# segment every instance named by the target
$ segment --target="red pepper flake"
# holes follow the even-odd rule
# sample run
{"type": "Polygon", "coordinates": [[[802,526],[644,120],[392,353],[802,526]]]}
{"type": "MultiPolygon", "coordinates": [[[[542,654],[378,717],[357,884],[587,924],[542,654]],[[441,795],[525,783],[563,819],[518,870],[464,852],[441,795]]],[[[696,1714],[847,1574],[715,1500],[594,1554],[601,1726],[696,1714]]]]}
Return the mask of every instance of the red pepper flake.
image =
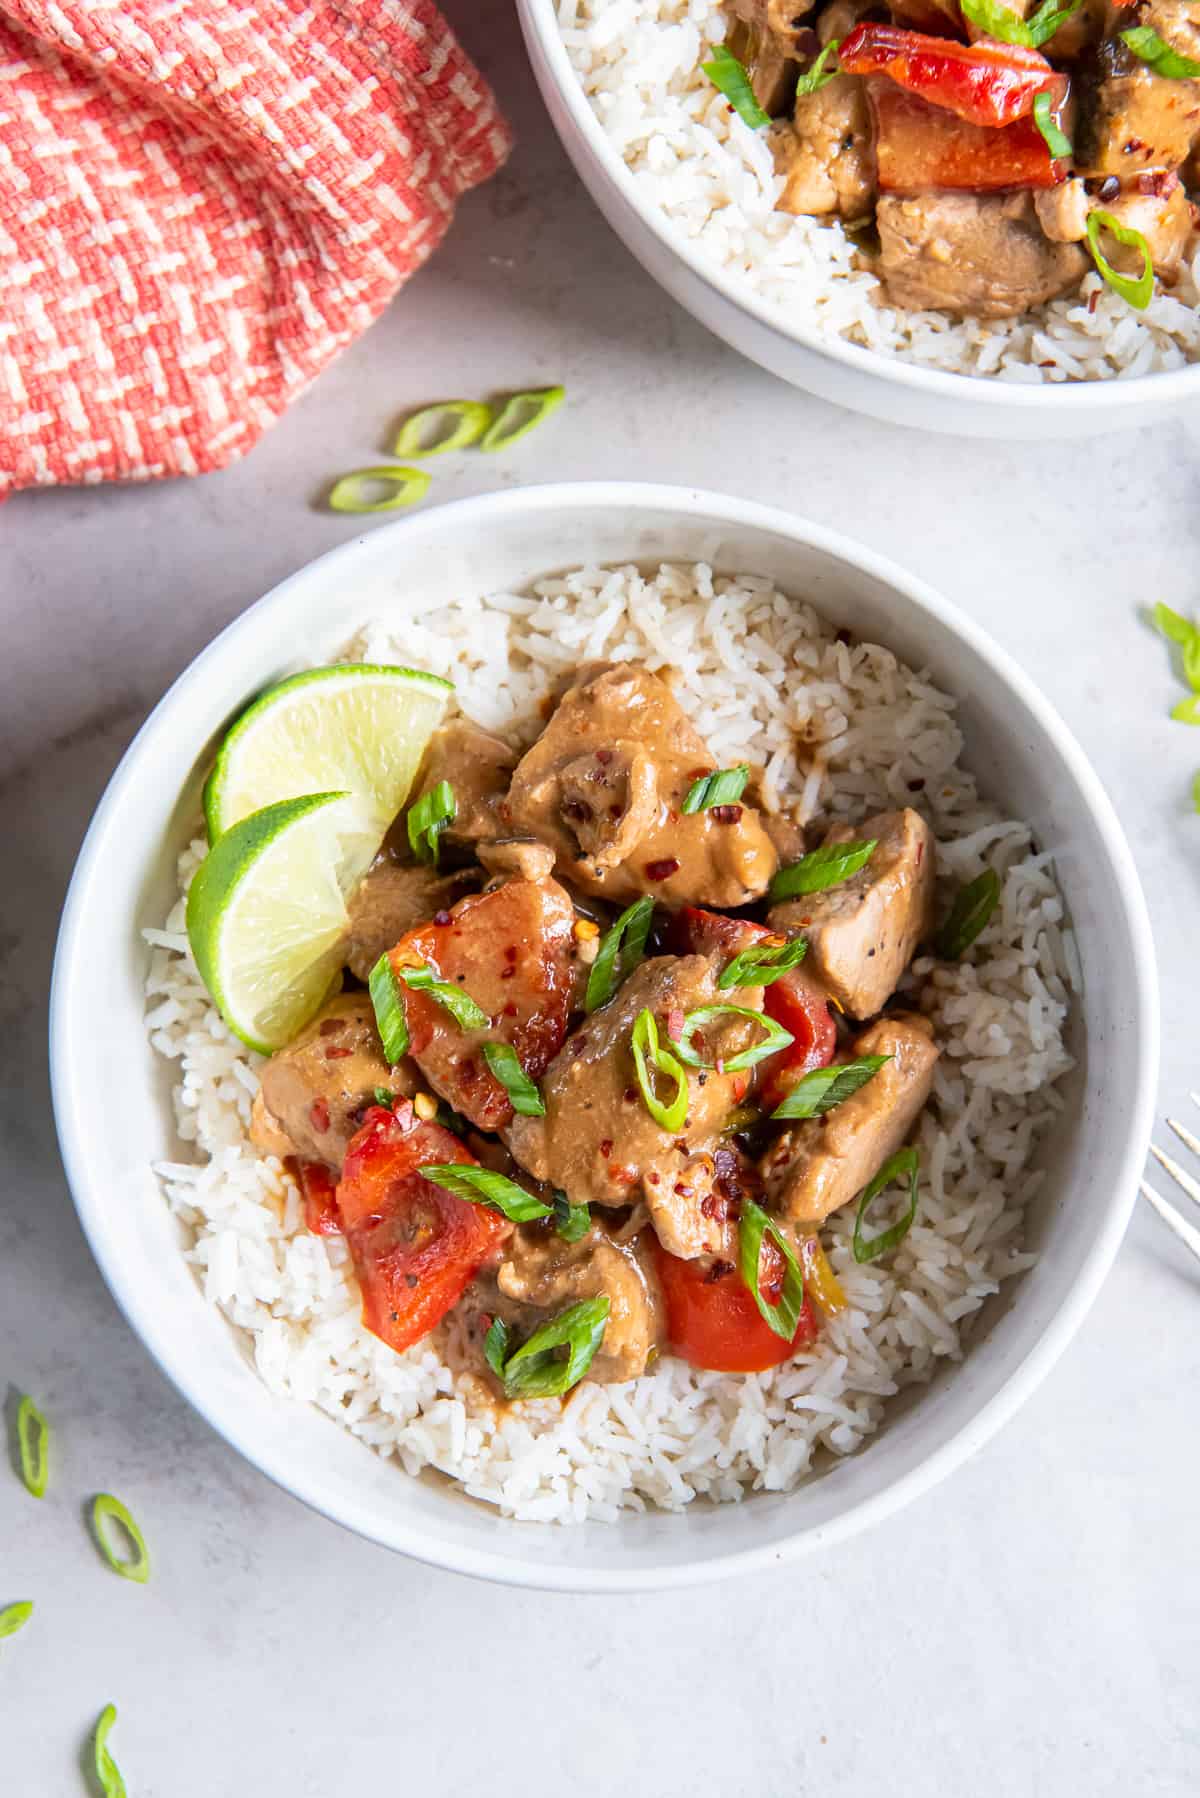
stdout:
{"type": "Polygon", "coordinates": [[[445,927],[451,923],[451,914],[448,910],[440,909],[434,913],[433,922],[436,926],[445,927]]]}
{"type": "Polygon", "coordinates": [[[682,1009],[677,1007],[672,1007],[668,1013],[666,1023],[667,1037],[674,1042],[678,1042],[682,1034],[685,1022],[685,1015],[682,1009]]]}
{"type": "Polygon", "coordinates": [[[716,1259],[704,1277],[706,1283],[716,1283],[734,1271],[734,1264],[726,1260],[716,1259]]]}
{"type": "Polygon", "coordinates": [[[614,1145],[612,1139],[604,1139],[599,1146],[599,1151],[602,1157],[606,1159],[611,1155],[614,1145]]]}
{"type": "Polygon", "coordinates": [[[680,861],[676,858],[670,857],[645,864],[644,872],[648,879],[655,882],[659,882],[667,880],[677,872],[680,866],[680,861]]]}
{"type": "Polygon", "coordinates": [[[606,766],[613,760],[613,751],[606,749],[600,749],[595,752],[596,759],[601,765],[606,766]]]}
{"type": "MultiPolygon", "coordinates": [[[[924,849],[924,840],[918,841],[916,857],[916,865],[919,867],[923,859],[924,849]]],[[[1044,367],[1050,364],[1043,364],[1044,367]]]]}
{"type": "Polygon", "coordinates": [[[685,1183],[681,1182],[676,1182],[673,1187],[673,1190],[677,1195],[690,1198],[692,1195],[692,1188],[685,1183]]]}
{"type": "Polygon", "coordinates": [[[742,806],[735,804],[721,804],[709,808],[709,815],[716,823],[733,825],[740,821],[743,810],[742,806]]]}
{"type": "Polygon", "coordinates": [[[505,980],[513,978],[517,971],[515,966],[509,966],[500,970],[499,978],[505,980]]]}
{"type": "Polygon", "coordinates": [[[700,1208],[702,1215],[717,1221],[723,1221],[726,1214],[726,1208],[720,1197],[714,1193],[710,1193],[701,1201],[700,1208]]]}
{"type": "Polygon", "coordinates": [[[324,1051],[323,1059],[328,1062],[352,1056],[352,1050],[346,1047],[333,1047],[324,1051]]]}
{"type": "Polygon", "coordinates": [[[321,1097],[311,1103],[309,1115],[312,1128],[319,1134],[326,1132],[330,1125],[330,1111],[327,1101],[321,1097]]]}
{"type": "Polygon", "coordinates": [[[646,1174],[646,1179],[649,1184],[656,1186],[661,1183],[661,1175],[656,1171],[651,1170],[646,1174]]]}
{"type": "Polygon", "coordinates": [[[1094,314],[1101,295],[1099,289],[1090,294],[1088,304],[1088,310],[1089,314],[1094,314]]]}
{"type": "Polygon", "coordinates": [[[517,1016],[518,1008],[515,1002],[509,1001],[502,1009],[502,1015],[512,1017],[517,1016]]]}
{"type": "Polygon", "coordinates": [[[518,958],[518,948],[514,945],[510,945],[505,948],[504,954],[506,962],[515,963],[518,958]]]}
{"type": "Polygon", "coordinates": [[[624,1090],[623,1097],[624,1102],[628,1104],[636,1103],[639,1097],[639,1093],[637,1088],[633,1086],[629,1086],[624,1090]]]}
{"type": "Polygon", "coordinates": [[[327,1018],[321,1022],[319,1034],[323,1037],[335,1036],[342,1033],[346,1025],[346,1020],[341,1018],[327,1018]]]}
{"type": "Polygon", "coordinates": [[[568,1046],[571,1057],[577,1057],[583,1053],[587,1045],[584,1037],[581,1035],[572,1038],[568,1046]]]}

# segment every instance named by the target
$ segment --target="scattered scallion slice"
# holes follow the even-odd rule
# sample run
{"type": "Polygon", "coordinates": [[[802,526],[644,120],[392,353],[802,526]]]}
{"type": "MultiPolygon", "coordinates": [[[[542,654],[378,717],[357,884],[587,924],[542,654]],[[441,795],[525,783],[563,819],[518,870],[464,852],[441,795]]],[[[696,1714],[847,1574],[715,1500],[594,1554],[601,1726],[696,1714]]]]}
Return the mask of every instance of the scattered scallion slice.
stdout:
{"type": "Polygon", "coordinates": [[[945,960],[958,960],[982,932],[998,905],[1001,893],[1001,881],[995,870],[988,868],[978,877],[959,890],[953,902],[951,910],[935,939],[934,946],[938,955],[945,960]]]}
{"type": "Polygon", "coordinates": [[[397,979],[410,990],[426,994],[446,1010],[460,1027],[468,1030],[488,1028],[490,1018],[467,992],[453,983],[438,981],[429,965],[402,967],[394,971],[397,979]]]}
{"type": "Polygon", "coordinates": [[[997,40],[1030,48],[1038,48],[1049,40],[1080,7],[1082,0],[1068,0],[1064,6],[1056,0],[1043,0],[1028,20],[996,0],[962,0],[963,15],[988,36],[997,40]]]}
{"type": "Polygon", "coordinates": [[[468,1164],[452,1163],[423,1166],[420,1171],[423,1178],[469,1203],[484,1204],[500,1212],[512,1222],[531,1222],[551,1215],[551,1209],[514,1181],[490,1169],[468,1164]]]}
{"type": "Polygon", "coordinates": [[[794,938],[785,942],[751,947],[732,958],[722,971],[716,983],[719,990],[752,986],[767,986],[801,963],[807,951],[807,941],[802,938],[794,938]]]}
{"type": "Polygon", "coordinates": [[[681,1130],[686,1120],[689,1098],[687,1075],[677,1057],[660,1045],[657,1023],[651,1011],[644,1007],[635,1021],[630,1041],[638,1085],[647,1111],[663,1129],[673,1134],[681,1130]],[[676,1089],[670,1101],[664,1104],[656,1095],[651,1068],[676,1082],[676,1089]]]}
{"type": "Polygon", "coordinates": [[[654,900],[647,896],[636,901],[623,911],[602,939],[589,972],[584,1001],[584,1011],[591,1013],[610,999],[618,984],[626,979],[643,958],[654,906],[654,900]]]}
{"type": "Polygon", "coordinates": [[[110,1703],[102,1711],[96,1725],[93,1738],[93,1767],[104,1798],[127,1798],[127,1789],[120,1771],[107,1746],[108,1737],[117,1717],[116,1708],[110,1703]]]}
{"type": "Polygon", "coordinates": [[[92,1531],[98,1548],[110,1568],[124,1578],[139,1583],[146,1583],[150,1573],[150,1561],[146,1544],[140,1529],[125,1505],[111,1494],[99,1494],[94,1498],[91,1508],[92,1531]],[[121,1531],[132,1547],[132,1555],[123,1556],[119,1551],[121,1531]]]}
{"type": "Polygon", "coordinates": [[[1157,76],[1168,79],[1191,79],[1200,77],[1200,63],[1177,51],[1149,26],[1143,25],[1120,31],[1119,36],[1134,55],[1149,66],[1157,76]]]}
{"type": "Polygon", "coordinates": [[[749,765],[742,763],[728,769],[718,770],[699,778],[692,783],[682,803],[681,813],[690,815],[716,806],[735,803],[741,799],[749,779],[749,765]]]}
{"type": "Polygon", "coordinates": [[[0,1609],[0,1638],[5,1638],[15,1634],[28,1622],[33,1613],[34,1606],[32,1601],[18,1601],[0,1609]]]}
{"type": "Polygon", "coordinates": [[[1142,233],[1123,224],[1108,211],[1098,208],[1091,211],[1086,221],[1086,239],[1095,264],[1104,281],[1133,308],[1143,311],[1147,308],[1153,295],[1154,281],[1153,261],[1149,245],[1142,233]],[[1129,276],[1116,269],[1107,259],[1100,248],[1100,232],[1107,229],[1119,244],[1139,250],[1143,260],[1142,272],[1137,276],[1129,276]]]}
{"type": "Polygon", "coordinates": [[[916,1149],[907,1146],[889,1158],[863,1192],[856,1215],[853,1239],[853,1251],[856,1262],[863,1264],[875,1261],[899,1245],[907,1235],[916,1217],[918,1197],[919,1155],[916,1149]],[[896,1224],[871,1237],[863,1237],[863,1226],[872,1202],[892,1182],[906,1176],[910,1179],[909,1205],[905,1213],[896,1224]]]}
{"type": "Polygon", "coordinates": [[[1157,602],[1151,611],[1152,622],[1161,635],[1170,641],[1186,649],[1200,638],[1200,629],[1185,617],[1162,602],[1157,602]]]}
{"type": "Polygon", "coordinates": [[[395,440],[392,452],[399,457],[428,457],[471,446],[481,438],[491,422],[493,412],[487,404],[471,400],[454,400],[429,405],[406,418],[395,440]]]}
{"type": "Polygon", "coordinates": [[[509,1336],[507,1326],[501,1316],[494,1317],[485,1337],[483,1347],[485,1359],[497,1378],[503,1382],[505,1357],[507,1353],[509,1336]]]}
{"type": "Polygon", "coordinates": [[[1048,149],[1050,156],[1055,159],[1069,158],[1073,151],[1072,141],[1060,127],[1054,115],[1052,98],[1047,92],[1041,92],[1035,96],[1032,109],[1034,122],[1048,149]]]}
{"type": "Polygon", "coordinates": [[[423,470],[399,465],[355,470],[337,480],[328,494],[328,505],[334,511],[357,514],[376,513],[410,506],[423,498],[430,485],[430,475],[423,470]],[[371,501],[364,496],[363,487],[371,481],[395,488],[391,496],[371,501]]]}
{"type": "Polygon", "coordinates": [[[813,1070],[801,1078],[790,1090],[779,1106],[770,1114],[773,1119],[807,1119],[829,1112],[868,1083],[885,1063],[893,1058],[889,1055],[868,1055],[851,1061],[813,1070]]]}
{"type": "Polygon", "coordinates": [[[753,129],[762,129],[770,124],[770,118],[755,97],[747,70],[739,59],[723,43],[710,47],[709,60],[701,64],[701,70],[723,95],[743,122],[753,129]]]}
{"type": "Polygon", "coordinates": [[[416,860],[438,866],[441,833],[452,823],[457,813],[457,802],[452,785],[443,779],[422,796],[406,813],[406,828],[410,848],[416,860]]]}
{"type": "Polygon", "coordinates": [[[1173,707],[1170,714],[1172,720],[1191,725],[1200,725],[1200,693],[1191,693],[1173,707]]]}
{"type": "Polygon", "coordinates": [[[555,1226],[559,1236],[569,1243],[578,1242],[589,1230],[591,1222],[588,1204],[573,1205],[565,1192],[556,1189],[553,1193],[555,1226]]]}
{"type": "Polygon", "coordinates": [[[791,1248],[767,1213],[752,1200],[743,1199],[738,1234],[739,1270],[743,1281],[754,1297],[759,1312],[772,1331],[789,1343],[796,1334],[804,1298],[803,1273],[791,1248]],[[762,1293],[760,1281],[760,1261],[764,1233],[769,1235],[785,1261],[786,1271],[778,1302],[770,1305],[762,1293]]]}
{"type": "Polygon", "coordinates": [[[45,1418],[29,1395],[23,1395],[18,1406],[16,1418],[16,1429],[21,1477],[28,1491],[35,1497],[42,1498],[47,1488],[49,1427],[45,1418]]]}
{"type": "Polygon", "coordinates": [[[1193,808],[1196,813],[1200,815],[1200,771],[1193,777],[1191,793],[1193,808]]]}
{"type": "Polygon", "coordinates": [[[546,389],[517,392],[509,396],[501,409],[479,441],[479,450],[486,452],[495,452],[511,447],[551,416],[565,400],[565,387],[557,385],[546,389]]]}
{"type": "Polygon", "coordinates": [[[388,1109],[393,1109],[396,1094],[389,1089],[381,1086],[375,1086],[373,1095],[377,1104],[388,1109]]]}
{"type": "Polygon", "coordinates": [[[865,866],[877,846],[877,839],[826,844],[777,872],[770,884],[769,897],[772,903],[823,890],[848,880],[865,866]]]}
{"type": "Polygon", "coordinates": [[[389,956],[385,951],[374,965],[368,978],[368,989],[374,1011],[377,1029],[387,1062],[394,1067],[408,1051],[410,1038],[405,1015],[402,995],[389,956]]]}
{"type": "Polygon", "coordinates": [[[842,39],[833,39],[822,48],[810,66],[798,76],[796,87],[797,95],[807,95],[817,92],[842,72],[836,60],[842,39]]]}
{"type": "Polygon", "coordinates": [[[745,1018],[760,1026],[766,1033],[760,1042],[719,1062],[722,1073],[739,1072],[755,1065],[770,1055],[790,1045],[794,1039],[786,1029],[764,1013],[730,1004],[719,1003],[698,1008],[686,1014],[678,1038],[671,1044],[680,1061],[692,1067],[708,1070],[718,1066],[717,1062],[704,1059],[693,1048],[691,1040],[696,1031],[715,1021],[729,1017],[745,1018]]]}
{"type": "Polygon", "coordinates": [[[534,1332],[523,1345],[507,1357],[500,1375],[510,1399],[531,1399],[564,1395],[584,1377],[603,1339],[610,1310],[610,1300],[605,1294],[574,1304],[534,1332]],[[568,1351],[565,1359],[556,1352],[563,1347],[568,1351]]]}
{"type": "Polygon", "coordinates": [[[488,1042],[483,1049],[483,1055],[489,1069],[497,1080],[505,1087],[514,1111],[522,1115],[541,1116],[545,1114],[545,1107],[536,1084],[525,1072],[513,1047],[506,1042],[488,1042]]]}

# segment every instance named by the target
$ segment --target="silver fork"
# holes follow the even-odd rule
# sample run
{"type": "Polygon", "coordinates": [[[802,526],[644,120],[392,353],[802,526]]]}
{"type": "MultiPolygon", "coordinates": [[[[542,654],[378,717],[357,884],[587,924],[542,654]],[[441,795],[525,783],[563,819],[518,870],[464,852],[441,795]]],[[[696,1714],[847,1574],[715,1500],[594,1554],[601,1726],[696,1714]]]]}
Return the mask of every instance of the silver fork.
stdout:
{"type": "MultiPolygon", "coordinates": [[[[1152,1205],[1163,1221],[1190,1250],[1200,1260],[1200,1231],[1148,1184],[1145,1179],[1140,1184],[1141,1195],[1152,1205]]],[[[1157,1146],[1151,1142],[1150,1153],[1193,1203],[1200,1208],[1200,1182],[1157,1146]]],[[[1166,1123],[1190,1152],[1200,1159],[1200,1140],[1176,1120],[1168,1117],[1166,1123]]],[[[1194,1091],[1189,1094],[1194,1104],[1200,1107],[1200,1094],[1194,1091]]]]}

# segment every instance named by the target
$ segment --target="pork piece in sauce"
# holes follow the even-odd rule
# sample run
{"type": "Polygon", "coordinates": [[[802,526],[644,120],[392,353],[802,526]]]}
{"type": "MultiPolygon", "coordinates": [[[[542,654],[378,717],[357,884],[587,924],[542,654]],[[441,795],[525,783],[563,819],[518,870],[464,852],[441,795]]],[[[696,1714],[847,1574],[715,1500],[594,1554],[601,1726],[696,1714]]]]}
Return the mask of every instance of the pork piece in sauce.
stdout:
{"type": "Polygon", "coordinates": [[[610,1309],[602,1343],[587,1376],[603,1383],[616,1383],[639,1377],[664,1338],[663,1308],[654,1266],[653,1233],[645,1230],[628,1242],[609,1232],[601,1222],[594,1222],[584,1238],[569,1244],[547,1224],[517,1226],[495,1279],[500,1295],[531,1309],[517,1323],[523,1334],[531,1333],[545,1318],[583,1300],[603,1295],[609,1297],[610,1309]]]}
{"type": "Polygon", "coordinates": [[[403,862],[385,848],[347,901],[349,931],[345,961],[356,978],[365,983],[378,959],[407,932],[439,912],[448,910],[480,882],[475,870],[442,873],[428,864],[403,862]]]}
{"type": "Polygon", "coordinates": [[[825,843],[876,840],[877,846],[866,865],[848,879],[826,889],[779,903],[771,908],[768,921],[775,930],[803,934],[809,946],[805,964],[844,1012],[859,1020],[873,1016],[890,997],[919,944],[932,930],[937,845],[929,827],[916,811],[910,809],[876,815],[853,830],[840,824],[828,832],[825,843]]]}
{"type": "Polygon", "coordinates": [[[503,837],[491,842],[478,844],[478,859],[493,880],[522,879],[536,882],[548,879],[553,873],[555,861],[554,851],[547,845],[531,837],[503,837]]]}
{"type": "Polygon", "coordinates": [[[1115,22],[1114,34],[1104,38],[1084,66],[1080,116],[1075,143],[1074,166],[1084,176],[1128,178],[1146,170],[1173,170],[1184,162],[1200,131],[1200,83],[1193,79],[1175,79],[1158,75],[1127,47],[1117,32],[1131,24],[1148,25],[1179,53],[1200,61],[1200,31],[1194,23],[1196,8],[1179,0],[1159,0],[1127,16],[1123,13],[1115,22]]]}
{"type": "Polygon", "coordinates": [[[1076,243],[1053,243],[1042,232],[1030,193],[1018,191],[1003,194],[927,193],[907,197],[882,195],[875,211],[880,243],[880,270],[892,303],[913,310],[932,308],[990,318],[1016,315],[1074,289],[1092,262],[1076,243]]]}
{"type": "Polygon", "coordinates": [[[262,1153],[292,1154],[340,1169],[348,1143],[361,1124],[363,1111],[373,1103],[377,1087],[399,1095],[415,1091],[415,1072],[407,1061],[389,1069],[377,1033],[372,1004],[367,993],[352,993],[331,999],[287,1047],[275,1053],[263,1068],[250,1136],[262,1153]]]}
{"type": "Polygon", "coordinates": [[[464,1029],[445,1007],[427,993],[405,989],[404,1000],[412,1057],[431,1086],[457,1111],[482,1130],[497,1131],[513,1118],[507,1090],[489,1070],[482,1054],[486,1041],[509,1042],[530,1079],[539,1079],[564,1042],[576,972],[573,905],[557,882],[513,880],[482,894],[472,895],[400,939],[391,953],[393,967],[428,966],[437,980],[460,987],[489,1017],[487,1028],[464,1029]]]}
{"type": "MultiPolygon", "coordinates": [[[[655,1015],[661,1045],[669,1050],[671,1035],[687,1012],[731,999],[715,985],[722,962],[703,955],[649,958],[636,969],[608,1003],[588,1017],[570,1037],[542,1080],[545,1117],[515,1119],[507,1137],[514,1157],[534,1176],[567,1193],[572,1203],[619,1207],[644,1198],[662,1246],[685,1259],[722,1248],[724,1208],[714,1191],[720,1175],[713,1154],[729,1112],[746,1096],[750,1073],[687,1069],[689,1100],[685,1124],[676,1132],[667,1132],[648,1111],[639,1089],[629,1041],[638,1015],[646,1007],[655,1015]]],[[[708,1062],[732,1057],[762,1037],[752,1019],[725,1018],[692,1040],[708,1062]]],[[[743,989],[735,1002],[746,1010],[761,1010],[762,989],[743,989]]],[[[668,1099],[674,1087],[663,1082],[668,1099]]]]}
{"type": "Polygon", "coordinates": [[[661,678],[638,667],[620,664],[589,669],[564,695],[541,737],[521,760],[513,777],[506,808],[512,829],[538,838],[554,847],[559,874],[582,890],[622,905],[647,892],[669,908],[688,902],[735,909],[763,895],[777,861],[756,810],[746,803],[717,806],[688,815],[680,809],[695,779],[715,770],[715,760],[661,678]]]}
{"type": "Polygon", "coordinates": [[[848,222],[868,218],[875,197],[876,176],[871,117],[865,82],[859,77],[842,73],[813,93],[797,95],[792,122],[774,126],[769,137],[777,171],[785,185],[776,203],[779,210],[798,215],[835,215],[848,222]]]}
{"type": "Polygon", "coordinates": [[[465,718],[456,718],[434,731],[408,801],[409,807],[444,780],[453,788],[457,813],[442,835],[444,844],[470,849],[480,842],[506,834],[499,810],[518,756],[509,744],[465,718]]]}
{"type": "Polygon", "coordinates": [[[771,1208],[797,1227],[815,1225],[857,1196],[884,1164],[904,1143],[931,1090],[934,1066],[939,1053],[925,1018],[897,1013],[874,1023],[851,1044],[850,1059],[874,1054],[892,1057],[860,1090],[824,1115],[792,1125],[772,1144],[759,1164],[771,1208]]]}

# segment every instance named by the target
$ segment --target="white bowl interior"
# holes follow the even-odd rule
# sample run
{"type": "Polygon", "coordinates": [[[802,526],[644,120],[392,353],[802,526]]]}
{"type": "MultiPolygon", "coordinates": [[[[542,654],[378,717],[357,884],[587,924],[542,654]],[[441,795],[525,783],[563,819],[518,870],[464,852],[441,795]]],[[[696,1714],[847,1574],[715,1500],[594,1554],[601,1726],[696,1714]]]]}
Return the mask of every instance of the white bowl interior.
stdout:
{"type": "Polygon", "coordinates": [[[52,1066],[60,1141],[81,1218],[106,1279],[133,1326],[169,1375],[220,1433],[277,1481],[336,1520],[378,1541],[448,1567],[531,1584],[616,1589],[697,1579],[769,1562],[844,1534],[928,1485],[989,1434],[1033,1386],[1078,1324],[1114,1254],[1134,1195],[1134,1171],[1148,1135],[1157,1050],[1156,985],[1144,906],[1121,833],[1082,755],[1044,701],[968,621],[888,565],[812,526],[746,503],[673,489],[614,484],[533,489],[463,502],[376,530],[301,571],[238,620],[183,675],[138,735],[103,799],[81,856],[63,920],[52,1005],[52,1066]],[[961,697],[969,760],[989,795],[1032,824],[1041,845],[1052,850],[1077,933],[1086,983],[1073,1045],[1081,1060],[1061,1122],[1045,1152],[1049,1178],[1030,1231],[1039,1263],[994,1303],[965,1360],[894,1411],[865,1449],[793,1494],[568,1529],[506,1522],[435,1475],[413,1480],[314,1410],[272,1397],[256,1378],[242,1344],[201,1296],[148,1163],[176,1152],[168,1100],[171,1072],[148,1048],[143,1029],[144,926],[159,924],[173,896],[175,856],[195,826],[206,747],[247,697],[298,662],[332,656],[363,619],[415,585],[433,603],[457,593],[513,587],[587,561],[661,560],[706,560],[718,570],[764,573],[850,631],[885,643],[961,697]]]}

